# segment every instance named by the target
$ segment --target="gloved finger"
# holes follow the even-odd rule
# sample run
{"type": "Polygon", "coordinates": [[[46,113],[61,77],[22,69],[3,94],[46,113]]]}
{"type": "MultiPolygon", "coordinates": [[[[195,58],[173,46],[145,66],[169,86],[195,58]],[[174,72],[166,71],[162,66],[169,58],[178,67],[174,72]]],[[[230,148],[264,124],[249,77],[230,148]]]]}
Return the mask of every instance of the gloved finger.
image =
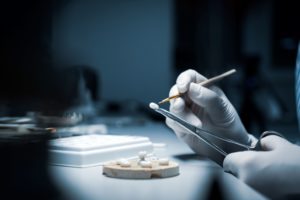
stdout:
{"type": "Polygon", "coordinates": [[[223,168],[225,172],[228,172],[234,175],[239,178],[240,178],[241,174],[241,171],[246,169],[250,167],[251,169],[251,165],[255,163],[254,160],[257,152],[251,151],[243,151],[241,152],[237,152],[229,154],[226,156],[223,162],[223,168]]]}
{"type": "MultiPolygon", "coordinates": [[[[188,130],[175,121],[169,118],[166,118],[166,125],[174,131],[176,135],[180,138],[182,138],[188,135],[191,135],[189,131],[190,130],[188,130]]],[[[188,113],[183,115],[186,117],[180,117],[182,118],[194,125],[200,127],[202,126],[202,122],[197,118],[197,119],[194,118],[194,114],[192,113],[188,113]]]]}
{"type": "Polygon", "coordinates": [[[226,156],[223,162],[223,168],[225,172],[228,172],[236,176],[237,177],[238,177],[239,171],[239,169],[240,159],[242,155],[241,156],[241,152],[236,152],[238,153],[232,153],[226,156]]]}
{"type": "MultiPolygon", "coordinates": [[[[182,117],[186,116],[185,111],[185,103],[183,99],[182,98],[178,98],[173,100],[170,103],[170,109],[169,107],[170,112],[178,116],[182,116],[182,117]]],[[[166,118],[166,122],[167,126],[171,128],[175,133],[178,137],[182,137],[185,133],[186,131],[183,127],[179,126],[179,124],[173,120],[168,118],[166,118]]]]}
{"type": "Polygon", "coordinates": [[[202,82],[203,81],[208,79],[206,78],[194,70],[190,69],[181,73],[178,77],[176,81],[176,84],[179,92],[182,93],[186,93],[184,92],[188,91],[189,85],[191,82],[198,83],[202,82]]]}
{"type": "Polygon", "coordinates": [[[268,151],[275,150],[277,148],[281,148],[279,147],[284,146],[292,143],[289,142],[285,139],[281,137],[273,135],[270,135],[261,139],[261,145],[263,150],[268,151]]]}
{"type": "MultiPolygon", "coordinates": [[[[197,105],[193,103],[187,95],[186,95],[173,99],[170,100],[170,107],[172,112],[177,113],[183,111],[186,107],[190,108],[192,112],[193,112],[197,115],[199,113],[200,113],[201,108],[197,105]]],[[[171,89],[169,93],[169,96],[172,96],[179,93],[176,85],[174,85],[171,89]]]]}
{"type": "Polygon", "coordinates": [[[215,86],[210,86],[209,89],[215,92],[219,97],[226,98],[227,100],[227,98],[224,93],[223,90],[222,91],[219,87],[215,86]]]}
{"type": "Polygon", "coordinates": [[[225,125],[230,122],[234,119],[234,114],[235,114],[233,110],[230,110],[230,105],[228,105],[228,101],[225,100],[227,99],[220,96],[215,92],[209,89],[198,84],[192,83],[191,82],[189,89],[188,94],[192,101],[202,107],[203,107],[215,124],[223,124],[225,125]]]}
{"type": "Polygon", "coordinates": [[[171,119],[167,118],[166,117],[166,121],[165,121],[167,126],[172,129],[178,138],[183,138],[188,134],[187,130],[178,124],[178,123],[171,119]]]}
{"type": "MultiPolygon", "coordinates": [[[[187,107],[183,98],[179,97],[180,98],[172,99],[170,103],[170,109],[169,107],[170,112],[175,114],[179,117],[192,124],[195,126],[200,127],[202,126],[202,124],[199,118],[187,107]]],[[[171,95],[177,92],[177,88],[175,87],[173,87],[170,92],[171,95]]]]}
{"type": "MultiPolygon", "coordinates": [[[[180,97],[170,100],[170,112],[172,112],[176,114],[182,112],[185,108],[186,104],[185,106],[185,101],[180,97]]],[[[174,96],[172,95],[178,94],[178,90],[175,84],[171,89],[169,93],[169,96],[174,96]]]]}
{"type": "MultiPolygon", "coordinates": [[[[172,100],[171,100],[169,109],[171,113],[175,113],[174,114],[197,127],[202,127],[202,123],[200,119],[187,107],[185,106],[185,102],[182,97],[181,99],[180,97],[172,100]]],[[[166,124],[175,132],[177,136],[181,137],[188,132],[186,129],[176,122],[174,120],[167,118],[166,120],[166,124]]],[[[172,87],[170,94],[171,93],[172,95],[172,90],[175,90],[176,93],[177,88],[172,87]]]]}
{"type": "MultiPolygon", "coordinates": [[[[182,104],[184,104],[184,100],[179,98],[175,100],[175,102],[171,105],[170,106],[170,112],[173,113],[184,120],[195,126],[200,128],[202,127],[202,123],[201,121],[189,108],[185,107],[182,110],[182,104]]],[[[170,120],[176,123],[168,123],[170,124],[174,127],[183,127],[173,120],[170,120]]],[[[188,131],[185,129],[184,129],[184,130],[188,131]]],[[[168,119],[167,121],[169,121],[168,119]]]]}

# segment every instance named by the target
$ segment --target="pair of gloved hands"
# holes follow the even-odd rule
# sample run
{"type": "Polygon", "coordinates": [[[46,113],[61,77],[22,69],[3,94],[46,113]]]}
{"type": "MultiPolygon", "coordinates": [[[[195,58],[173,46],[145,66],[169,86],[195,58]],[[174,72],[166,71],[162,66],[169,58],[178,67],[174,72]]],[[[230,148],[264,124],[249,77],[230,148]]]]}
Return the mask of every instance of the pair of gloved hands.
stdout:
{"type": "MultiPolygon", "coordinates": [[[[263,151],[247,151],[232,153],[227,156],[223,163],[224,170],[231,173],[254,188],[270,197],[274,197],[278,195],[285,195],[289,194],[300,193],[298,188],[300,184],[300,148],[284,139],[277,136],[268,136],[261,140],[263,151]]],[[[179,75],[175,84],[170,91],[170,96],[178,93],[184,93],[183,97],[177,98],[170,101],[170,111],[196,126],[222,136],[248,145],[254,145],[258,140],[253,136],[247,133],[236,111],[220,88],[213,86],[207,88],[195,83],[203,82],[206,78],[193,70],[187,70],[179,75]]],[[[167,118],[166,123],[175,133],[182,140],[194,151],[199,154],[215,160],[217,159],[215,152],[204,143],[191,134],[174,121],[167,118]]],[[[221,143],[217,144],[228,151],[226,152],[231,152],[231,148],[221,143]]]]}

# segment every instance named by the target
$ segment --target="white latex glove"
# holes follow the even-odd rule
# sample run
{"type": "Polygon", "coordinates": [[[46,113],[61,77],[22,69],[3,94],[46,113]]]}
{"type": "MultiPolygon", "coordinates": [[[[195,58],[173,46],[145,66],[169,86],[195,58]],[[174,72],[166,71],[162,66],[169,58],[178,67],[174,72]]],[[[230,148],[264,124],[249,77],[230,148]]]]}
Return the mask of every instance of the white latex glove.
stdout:
{"type": "MultiPolygon", "coordinates": [[[[171,112],[200,128],[204,129],[221,136],[249,145],[257,139],[247,133],[235,109],[224,94],[222,90],[214,86],[207,88],[197,84],[207,79],[206,78],[193,70],[187,70],[179,75],[175,84],[170,91],[170,96],[180,93],[184,93],[183,97],[177,98],[170,101],[170,112],[171,112]]],[[[191,134],[174,121],[167,118],[166,123],[175,133],[175,134],[187,144],[198,154],[206,156],[222,165],[224,157],[222,157],[212,148],[191,134]]],[[[230,149],[225,143],[218,143],[218,145],[225,149],[228,152],[234,152],[234,149],[230,149]]],[[[214,138],[210,139],[214,141],[214,138]]]]}
{"type": "Polygon", "coordinates": [[[261,144],[264,151],[250,151],[238,152],[230,154],[226,157],[223,164],[224,170],[231,173],[257,190],[271,198],[273,198],[293,194],[300,194],[300,147],[289,142],[281,137],[275,136],[267,136],[261,140],[261,144]]]}

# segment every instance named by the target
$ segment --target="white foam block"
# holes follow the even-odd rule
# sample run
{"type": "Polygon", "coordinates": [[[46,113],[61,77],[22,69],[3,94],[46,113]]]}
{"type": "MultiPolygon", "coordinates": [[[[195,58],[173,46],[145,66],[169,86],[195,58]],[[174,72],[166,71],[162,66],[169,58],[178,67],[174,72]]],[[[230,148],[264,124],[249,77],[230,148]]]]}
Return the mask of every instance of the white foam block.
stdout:
{"type": "Polygon", "coordinates": [[[88,167],[93,166],[100,165],[107,161],[120,158],[125,158],[136,157],[137,153],[141,151],[153,152],[153,145],[151,141],[147,137],[133,136],[101,135],[85,135],[83,136],[76,136],[51,140],[49,144],[49,148],[50,164],[66,166],[75,167],[88,167]]]}

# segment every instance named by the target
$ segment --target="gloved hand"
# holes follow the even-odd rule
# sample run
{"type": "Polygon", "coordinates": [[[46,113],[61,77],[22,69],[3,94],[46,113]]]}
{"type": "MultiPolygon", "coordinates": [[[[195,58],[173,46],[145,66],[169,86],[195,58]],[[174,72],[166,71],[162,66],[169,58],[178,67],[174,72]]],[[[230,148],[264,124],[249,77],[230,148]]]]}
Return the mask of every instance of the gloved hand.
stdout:
{"type": "Polygon", "coordinates": [[[238,152],[230,154],[226,157],[223,164],[224,170],[231,173],[249,185],[271,198],[293,194],[300,194],[299,186],[300,184],[300,147],[289,142],[281,137],[275,136],[267,136],[261,140],[261,144],[264,151],[250,151],[238,152]]]}
{"type": "MultiPolygon", "coordinates": [[[[207,79],[193,70],[187,70],[179,75],[175,84],[170,91],[170,96],[180,93],[184,93],[183,97],[177,98],[170,101],[170,112],[171,112],[200,128],[204,129],[221,136],[249,145],[257,140],[255,138],[247,133],[236,111],[219,87],[212,86],[207,88],[195,83],[199,83],[207,79]]],[[[175,133],[175,134],[187,144],[198,154],[206,156],[222,165],[223,160],[217,152],[209,146],[191,134],[174,121],[167,118],[166,123],[175,133]]],[[[228,152],[235,151],[223,143],[218,143],[219,146],[223,148],[228,152]]],[[[214,141],[214,138],[210,139],[214,141]]]]}

